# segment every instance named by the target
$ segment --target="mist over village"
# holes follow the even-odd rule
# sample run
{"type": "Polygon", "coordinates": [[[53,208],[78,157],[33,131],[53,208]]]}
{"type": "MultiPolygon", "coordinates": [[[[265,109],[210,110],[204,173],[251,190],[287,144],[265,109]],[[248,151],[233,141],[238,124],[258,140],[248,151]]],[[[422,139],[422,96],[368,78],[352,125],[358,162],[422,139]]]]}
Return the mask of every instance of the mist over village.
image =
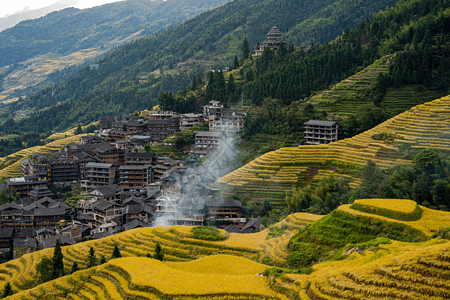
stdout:
{"type": "Polygon", "coordinates": [[[77,0],[32,2],[21,1],[0,4],[0,299],[282,299],[386,299],[450,299],[450,83],[450,0],[320,0],[316,1],[262,0],[77,0]]]}

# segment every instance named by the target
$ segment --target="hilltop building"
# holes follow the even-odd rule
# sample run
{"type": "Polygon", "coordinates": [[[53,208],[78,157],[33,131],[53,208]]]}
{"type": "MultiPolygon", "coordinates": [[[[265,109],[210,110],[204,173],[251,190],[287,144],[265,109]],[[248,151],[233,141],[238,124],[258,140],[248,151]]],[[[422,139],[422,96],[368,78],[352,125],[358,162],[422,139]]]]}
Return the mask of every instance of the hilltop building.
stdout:
{"type": "Polygon", "coordinates": [[[327,144],[332,142],[336,142],[338,139],[338,123],[333,121],[308,120],[310,121],[304,123],[305,129],[305,135],[306,143],[309,144],[314,145],[327,144]]]}
{"type": "Polygon", "coordinates": [[[282,34],[280,30],[275,26],[271,28],[271,29],[267,35],[267,39],[263,42],[263,45],[260,45],[258,49],[254,50],[252,57],[256,57],[261,56],[264,51],[264,48],[269,48],[273,50],[275,54],[282,44],[286,47],[286,42],[282,40],[282,34]]]}

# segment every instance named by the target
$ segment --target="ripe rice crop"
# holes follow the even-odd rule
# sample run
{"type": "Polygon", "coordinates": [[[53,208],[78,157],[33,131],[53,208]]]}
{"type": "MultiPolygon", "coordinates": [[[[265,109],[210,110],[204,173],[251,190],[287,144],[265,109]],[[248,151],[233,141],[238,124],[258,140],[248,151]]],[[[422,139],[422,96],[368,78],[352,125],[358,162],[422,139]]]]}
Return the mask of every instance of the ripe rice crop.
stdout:
{"type": "Polygon", "coordinates": [[[241,257],[229,255],[212,255],[214,256],[209,256],[190,262],[167,262],[166,264],[171,268],[176,269],[181,271],[205,274],[237,275],[253,275],[257,273],[262,273],[268,267],[266,266],[241,257]]]}
{"type": "MultiPolygon", "coordinates": [[[[182,271],[171,268],[165,264],[153,259],[143,258],[121,258],[110,262],[111,266],[119,268],[128,274],[133,285],[137,286],[154,288],[163,293],[169,295],[209,295],[232,294],[238,294],[271,297],[276,297],[276,293],[267,286],[264,278],[254,274],[248,275],[227,275],[225,281],[223,275],[215,274],[201,274],[182,271]]],[[[226,256],[221,258],[217,263],[234,265],[232,261],[228,261],[226,256]]]]}

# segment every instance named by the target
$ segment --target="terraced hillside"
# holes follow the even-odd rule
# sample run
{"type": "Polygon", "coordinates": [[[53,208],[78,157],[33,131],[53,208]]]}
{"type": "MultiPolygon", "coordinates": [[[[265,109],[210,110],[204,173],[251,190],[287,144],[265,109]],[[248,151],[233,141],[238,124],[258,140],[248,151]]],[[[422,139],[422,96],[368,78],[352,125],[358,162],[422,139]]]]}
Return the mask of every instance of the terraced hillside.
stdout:
{"type": "MultiPolygon", "coordinates": [[[[390,62],[394,57],[394,55],[387,55],[374,62],[374,63],[356,74],[340,82],[329,89],[320,92],[310,98],[310,102],[318,109],[328,112],[331,116],[349,116],[357,113],[368,106],[373,106],[372,100],[368,97],[364,95],[372,91],[375,85],[377,77],[380,73],[386,75],[389,71],[389,66],[390,62]]],[[[414,106],[427,102],[440,96],[439,92],[426,90],[421,86],[411,86],[403,86],[397,89],[390,86],[378,105],[393,116],[398,114],[414,106]]]]}
{"type": "MultiPolygon", "coordinates": [[[[75,261],[82,268],[87,268],[87,258],[90,247],[94,247],[97,259],[102,255],[110,258],[114,248],[117,244],[123,257],[137,257],[149,254],[153,255],[156,243],[159,242],[163,248],[165,261],[178,262],[190,261],[215,254],[236,255],[254,260],[262,260],[267,257],[278,265],[285,265],[286,261],[285,252],[279,261],[277,259],[281,254],[273,254],[280,249],[285,249],[293,230],[302,228],[322,217],[305,213],[296,213],[274,226],[285,225],[287,235],[273,243],[266,239],[269,229],[253,234],[242,234],[234,233],[228,234],[226,240],[215,242],[205,241],[192,238],[190,231],[192,227],[181,226],[149,228],[141,228],[128,231],[105,238],[86,242],[61,248],[64,255],[64,265],[68,273],[75,261]]],[[[26,254],[19,259],[0,265],[0,291],[7,281],[11,283],[12,289],[17,292],[36,286],[36,266],[42,257],[51,255],[52,250],[47,249],[30,254],[26,254]]]]}
{"type": "Polygon", "coordinates": [[[254,274],[260,274],[265,270],[266,266],[247,259],[229,255],[214,255],[193,262],[179,263],[161,262],[157,260],[142,257],[124,258],[115,259],[104,265],[75,273],[42,285],[35,289],[21,292],[8,299],[37,299],[53,297],[59,297],[67,299],[163,299],[195,298],[199,299],[288,299],[284,295],[277,293],[268,286],[264,277],[254,274]]]}
{"type": "Polygon", "coordinates": [[[314,180],[318,176],[323,176],[327,171],[339,176],[347,176],[351,181],[351,185],[356,186],[359,182],[359,169],[371,160],[381,167],[391,167],[398,164],[410,164],[411,162],[405,159],[402,149],[407,148],[425,148],[432,147],[445,150],[450,150],[450,141],[448,133],[450,129],[450,97],[447,96],[415,107],[359,135],[333,143],[324,145],[313,145],[285,148],[267,153],[252,161],[248,164],[221,178],[218,182],[227,184],[244,192],[251,192],[259,195],[261,199],[269,199],[275,204],[283,204],[282,198],[285,194],[285,190],[290,190],[293,185],[298,186],[314,180]]]}
{"type": "MultiPolygon", "coordinates": [[[[99,240],[86,242],[63,248],[65,267],[67,271],[75,260],[83,269],[88,250],[93,245],[97,258],[102,254],[109,258],[115,244],[120,248],[123,258],[114,259],[102,265],[76,272],[33,288],[35,284],[36,263],[44,256],[51,256],[52,248],[25,255],[21,258],[0,266],[0,279],[3,286],[8,280],[16,293],[8,299],[189,299],[397,299],[449,299],[450,241],[438,238],[416,243],[410,243],[384,239],[384,243],[357,243],[360,247],[357,251],[354,244],[347,244],[340,259],[317,263],[307,272],[284,269],[266,269],[271,267],[255,262],[255,258],[263,259],[263,246],[287,238],[286,233],[278,238],[264,241],[269,229],[253,234],[230,234],[225,241],[212,242],[191,238],[191,227],[176,226],[172,227],[141,228],[125,232],[99,240]],[[163,262],[141,256],[152,253],[156,242],[160,242],[166,255],[163,262]]],[[[391,223],[404,222],[430,236],[440,228],[450,226],[450,213],[428,210],[409,200],[381,199],[369,199],[356,202],[360,207],[373,210],[373,213],[367,213],[344,206],[339,208],[342,213],[359,215],[391,223]],[[422,211],[420,217],[413,221],[400,221],[397,214],[414,216],[417,207],[422,211]],[[435,221],[430,223],[430,216],[435,216],[435,221]]],[[[322,218],[307,214],[294,214],[274,226],[288,225],[290,230],[297,228],[303,231],[300,225],[322,218]]],[[[346,224],[334,226],[336,231],[346,224]]],[[[307,228],[315,227],[316,222],[307,228]]],[[[330,234],[329,239],[337,238],[330,234]]]]}

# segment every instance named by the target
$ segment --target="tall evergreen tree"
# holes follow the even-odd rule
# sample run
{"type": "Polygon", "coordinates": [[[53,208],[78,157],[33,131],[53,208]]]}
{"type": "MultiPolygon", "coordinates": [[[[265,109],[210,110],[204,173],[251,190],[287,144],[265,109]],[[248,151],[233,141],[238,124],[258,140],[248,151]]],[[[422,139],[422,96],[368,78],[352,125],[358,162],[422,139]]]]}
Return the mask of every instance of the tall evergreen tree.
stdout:
{"type": "Polygon", "coordinates": [[[158,260],[163,261],[164,257],[164,254],[161,246],[159,242],[157,242],[155,246],[155,253],[154,258],[158,260]]]}
{"type": "Polygon", "coordinates": [[[118,247],[116,243],[116,245],[114,247],[112,255],[112,257],[110,258],[115,259],[113,258],[118,258],[122,257],[122,256],[118,247]]]}
{"type": "Polygon", "coordinates": [[[106,257],[103,255],[101,255],[100,260],[100,265],[104,264],[105,262],[106,264],[106,257]]]}
{"type": "Polygon", "coordinates": [[[54,251],[52,261],[53,268],[52,271],[52,279],[55,279],[60,277],[64,275],[64,270],[63,255],[61,249],[61,243],[59,239],[56,239],[54,251]]]}
{"type": "Polygon", "coordinates": [[[239,68],[239,61],[237,57],[238,56],[235,56],[233,64],[233,69],[235,69],[239,68]]]}
{"type": "Polygon", "coordinates": [[[79,268],[77,262],[73,262],[72,268],[71,269],[70,274],[72,274],[77,271],[79,270],[79,268]]]}
{"type": "Polygon", "coordinates": [[[234,94],[236,91],[236,86],[234,80],[233,74],[230,74],[230,76],[227,83],[227,92],[231,94],[234,94]]]}
{"type": "Polygon", "coordinates": [[[196,76],[194,76],[191,83],[190,89],[194,91],[195,90],[196,90],[198,86],[197,83],[196,76]]]}
{"type": "Polygon", "coordinates": [[[249,58],[250,52],[250,47],[248,42],[247,37],[245,37],[242,45],[242,52],[243,58],[244,60],[249,58]]]}
{"type": "Polygon", "coordinates": [[[10,281],[6,282],[2,295],[2,299],[3,298],[10,296],[14,294],[12,290],[10,282],[8,282],[10,281]]]}
{"type": "Polygon", "coordinates": [[[92,267],[96,265],[96,261],[95,252],[94,248],[91,246],[89,251],[88,262],[88,268],[92,267]]]}

